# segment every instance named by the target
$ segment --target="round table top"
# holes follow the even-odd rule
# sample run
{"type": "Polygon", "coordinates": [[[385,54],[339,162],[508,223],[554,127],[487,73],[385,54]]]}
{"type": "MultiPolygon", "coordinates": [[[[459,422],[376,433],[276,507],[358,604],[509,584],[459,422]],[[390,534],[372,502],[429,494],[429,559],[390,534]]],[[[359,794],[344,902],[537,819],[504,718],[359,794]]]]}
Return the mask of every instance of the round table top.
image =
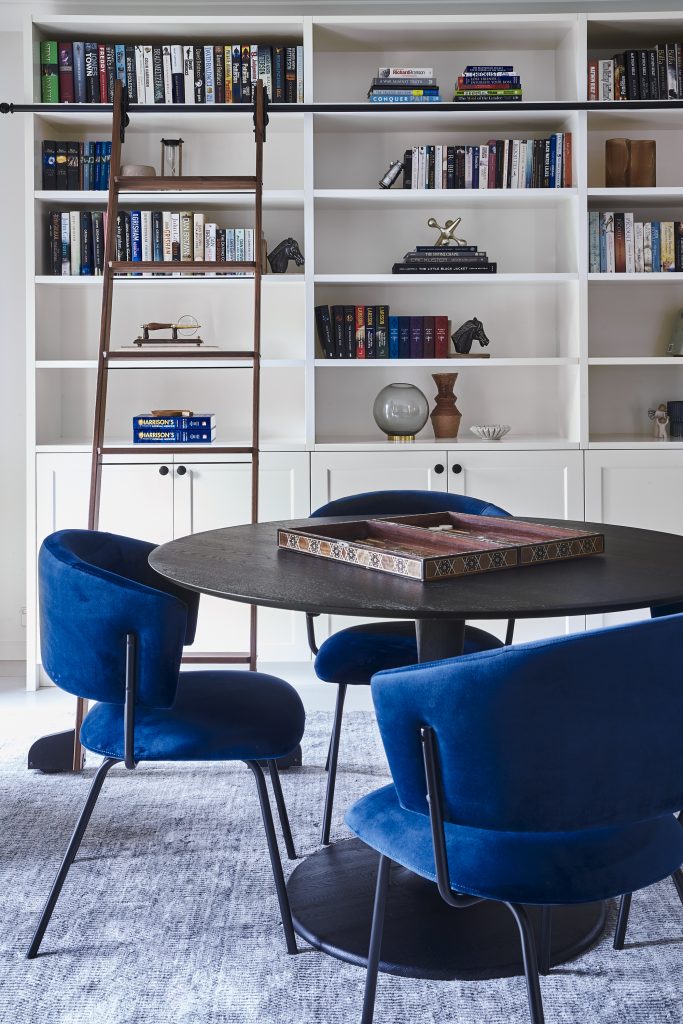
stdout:
{"type": "Polygon", "coordinates": [[[187,536],[158,547],[150,554],[150,565],[162,575],[191,590],[251,604],[317,613],[396,618],[465,618],[470,619],[544,617],[614,611],[683,602],[683,536],[602,524],[540,519],[529,521],[603,532],[606,552],[602,555],[424,583],[279,548],[277,544],[277,528],[320,525],[354,517],[337,517],[326,519],[283,521],[231,527],[187,536]]]}

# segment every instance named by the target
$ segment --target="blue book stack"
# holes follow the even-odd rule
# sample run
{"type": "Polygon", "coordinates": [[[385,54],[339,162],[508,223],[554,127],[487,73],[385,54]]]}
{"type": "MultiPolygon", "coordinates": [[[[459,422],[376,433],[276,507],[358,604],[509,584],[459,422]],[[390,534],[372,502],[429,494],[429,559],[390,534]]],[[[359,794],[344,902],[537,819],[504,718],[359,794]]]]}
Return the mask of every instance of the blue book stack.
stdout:
{"type": "Polygon", "coordinates": [[[149,413],[142,413],[133,417],[133,442],[139,444],[209,444],[214,442],[216,438],[215,414],[209,413],[160,416],[149,413]]]}

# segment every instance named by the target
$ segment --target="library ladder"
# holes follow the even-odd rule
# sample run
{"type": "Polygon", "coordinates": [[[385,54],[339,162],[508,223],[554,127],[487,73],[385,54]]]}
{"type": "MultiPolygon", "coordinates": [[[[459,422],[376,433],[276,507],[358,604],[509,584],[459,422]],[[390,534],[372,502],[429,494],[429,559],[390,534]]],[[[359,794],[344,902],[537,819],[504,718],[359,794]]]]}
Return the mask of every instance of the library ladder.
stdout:
{"type": "MultiPolygon", "coordinates": [[[[111,162],[104,249],[103,285],[92,452],[88,528],[94,530],[98,528],[103,458],[108,455],[135,454],[139,449],[106,444],[105,423],[109,371],[123,358],[129,364],[137,359],[149,366],[150,360],[181,359],[184,365],[198,367],[204,361],[225,361],[227,369],[250,364],[252,371],[251,444],[242,446],[210,445],[211,453],[249,456],[251,464],[251,523],[258,520],[260,383],[260,327],[261,319],[263,146],[267,121],[267,98],[262,81],[257,81],[254,104],[255,170],[254,176],[221,176],[139,177],[121,175],[121,147],[129,121],[127,98],[121,83],[117,79],[114,90],[111,162]],[[136,275],[128,280],[145,280],[143,273],[158,275],[211,273],[227,283],[235,271],[253,279],[253,344],[250,349],[209,351],[199,349],[172,353],[110,350],[110,338],[114,285],[120,275],[136,275]],[[225,276],[217,272],[221,264],[203,260],[164,262],[130,262],[116,259],[117,214],[121,195],[141,194],[198,193],[220,194],[249,193],[254,195],[254,261],[225,264],[225,276]]],[[[185,662],[248,664],[252,671],[256,666],[256,606],[250,606],[249,651],[228,653],[187,653],[185,662]]],[[[80,698],[77,705],[73,763],[74,772],[82,769],[83,755],[79,739],[80,727],[88,705],[80,698]]],[[[205,453],[207,447],[144,444],[144,454],[205,453]]]]}

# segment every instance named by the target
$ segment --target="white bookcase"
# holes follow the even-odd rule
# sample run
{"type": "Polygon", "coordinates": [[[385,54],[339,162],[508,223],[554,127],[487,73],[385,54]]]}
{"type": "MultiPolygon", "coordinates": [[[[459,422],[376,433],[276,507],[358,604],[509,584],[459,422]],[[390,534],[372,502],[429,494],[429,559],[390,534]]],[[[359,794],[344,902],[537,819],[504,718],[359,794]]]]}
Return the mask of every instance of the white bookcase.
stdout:
{"type": "MultiPolygon", "coordinates": [[[[587,212],[591,209],[626,209],[683,220],[683,117],[679,108],[648,111],[617,103],[610,110],[526,109],[528,101],[585,101],[587,58],[683,37],[683,16],[645,14],[342,17],[34,17],[25,31],[25,96],[40,100],[38,43],[42,39],[286,42],[304,46],[305,103],[359,105],[346,111],[272,109],[264,155],[264,232],[271,247],[290,234],[300,242],[307,262],[283,276],[266,275],[263,285],[262,519],[303,515],[326,499],[372,486],[426,486],[480,494],[521,514],[590,516],[672,529],[661,502],[677,502],[683,463],[683,442],[657,443],[651,440],[647,408],[683,396],[683,361],[663,357],[673,320],[683,301],[683,275],[588,275],[587,212]],[[482,144],[492,137],[544,137],[557,130],[573,133],[573,187],[558,190],[416,191],[377,188],[389,162],[417,143],[482,144]],[[489,360],[325,361],[315,336],[314,305],[387,303],[395,314],[447,313],[454,328],[474,315],[481,318],[491,342],[489,360]],[[366,89],[380,64],[433,65],[445,101],[467,63],[513,63],[522,77],[525,101],[506,110],[368,109],[366,89]],[[398,378],[416,383],[433,399],[431,373],[446,366],[460,373],[455,388],[463,418],[458,442],[435,441],[429,423],[412,446],[397,449],[384,440],[372,420],[372,401],[382,386],[398,378]],[[461,233],[498,261],[498,275],[405,278],[388,272],[410,247],[433,239],[426,220],[462,216],[461,233]],[[604,189],[604,140],[615,135],[657,139],[658,187],[622,192],[604,189]],[[479,443],[467,428],[481,422],[509,422],[513,429],[501,443],[479,443]]],[[[78,524],[76,495],[87,491],[87,464],[94,400],[101,279],[46,276],[46,211],[104,206],[105,194],[41,191],[40,149],[42,138],[91,139],[107,136],[111,115],[88,104],[75,113],[58,106],[26,117],[27,234],[36,238],[27,255],[28,296],[29,526],[29,665],[36,664],[36,547],[49,529],[78,524]]],[[[239,499],[228,500],[240,467],[208,452],[190,461],[136,456],[137,476],[126,456],[118,456],[105,488],[104,523],[154,538],[240,521],[239,499]],[[176,478],[159,498],[158,468],[184,461],[192,487],[192,514],[176,478]]],[[[250,325],[249,285],[239,281],[153,279],[116,283],[112,340],[129,344],[143,321],[195,314],[209,343],[237,342],[250,325]]],[[[238,443],[247,403],[238,375],[169,365],[134,375],[120,367],[112,384],[106,431],[111,439],[128,439],[131,414],[151,406],[188,405],[217,411],[220,439],[238,443]]],[[[186,173],[235,173],[252,165],[253,141],[250,111],[181,113],[163,106],[130,121],[123,160],[158,165],[161,135],[182,133],[186,173]]],[[[262,659],[302,658],[306,650],[299,616],[262,616],[260,652],[262,659]]],[[[238,196],[217,217],[228,227],[249,223],[238,196]]],[[[217,210],[212,197],[182,195],[182,208],[217,210]]],[[[231,637],[244,612],[224,604],[231,637]]]]}

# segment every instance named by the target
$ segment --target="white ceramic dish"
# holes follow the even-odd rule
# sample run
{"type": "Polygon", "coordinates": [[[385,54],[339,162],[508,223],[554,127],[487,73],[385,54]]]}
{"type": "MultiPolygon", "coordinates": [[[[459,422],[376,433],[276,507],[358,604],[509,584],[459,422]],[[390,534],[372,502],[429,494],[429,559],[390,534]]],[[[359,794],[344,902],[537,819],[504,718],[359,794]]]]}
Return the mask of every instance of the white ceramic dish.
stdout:
{"type": "Polygon", "coordinates": [[[510,431],[510,426],[505,424],[487,424],[483,425],[474,425],[470,427],[470,431],[483,440],[492,441],[498,441],[510,431]]]}

